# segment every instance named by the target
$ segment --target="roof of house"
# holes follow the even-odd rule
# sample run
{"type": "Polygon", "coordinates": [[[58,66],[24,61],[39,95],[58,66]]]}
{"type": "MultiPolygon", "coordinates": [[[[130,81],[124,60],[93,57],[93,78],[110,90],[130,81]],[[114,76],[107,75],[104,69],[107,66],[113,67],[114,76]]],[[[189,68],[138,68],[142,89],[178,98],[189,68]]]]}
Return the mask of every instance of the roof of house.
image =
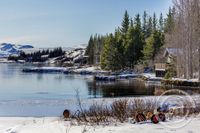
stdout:
{"type": "Polygon", "coordinates": [[[166,48],[164,53],[164,57],[166,57],[168,55],[173,56],[177,56],[178,53],[182,53],[182,50],[178,48],[174,48],[170,47],[172,48],[166,48]]]}

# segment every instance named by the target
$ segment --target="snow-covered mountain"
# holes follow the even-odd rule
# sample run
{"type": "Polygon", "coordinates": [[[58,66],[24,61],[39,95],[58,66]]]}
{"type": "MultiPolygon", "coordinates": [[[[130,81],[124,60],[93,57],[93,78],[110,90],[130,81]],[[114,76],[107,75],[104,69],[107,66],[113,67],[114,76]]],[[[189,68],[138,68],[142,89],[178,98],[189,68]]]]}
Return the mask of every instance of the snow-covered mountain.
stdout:
{"type": "Polygon", "coordinates": [[[22,52],[24,50],[35,48],[33,46],[29,45],[18,45],[7,43],[3,43],[1,44],[0,45],[0,58],[7,57],[11,55],[19,55],[21,51],[22,52]]]}

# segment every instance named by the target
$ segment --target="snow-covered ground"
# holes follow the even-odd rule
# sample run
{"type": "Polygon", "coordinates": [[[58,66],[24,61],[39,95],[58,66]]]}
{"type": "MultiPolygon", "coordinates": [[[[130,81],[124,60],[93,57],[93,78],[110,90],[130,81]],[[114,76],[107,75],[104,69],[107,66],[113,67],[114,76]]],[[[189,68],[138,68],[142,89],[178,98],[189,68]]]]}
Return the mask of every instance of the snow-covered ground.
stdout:
{"type": "Polygon", "coordinates": [[[160,81],[164,78],[160,77],[156,77],[155,73],[142,73],[141,75],[147,79],[149,81],[160,81]]]}
{"type": "Polygon", "coordinates": [[[77,72],[86,71],[92,72],[96,72],[96,71],[101,69],[98,67],[93,67],[95,66],[91,67],[87,67],[79,68],[73,71],[77,72]]]}
{"type": "Polygon", "coordinates": [[[14,61],[10,61],[5,58],[0,58],[0,63],[14,63],[14,61]]]}
{"type": "Polygon", "coordinates": [[[156,77],[155,73],[144,73],[141,75],[147,78],[155,78],[156,77]]]}
{"type": "MultiPolygon", "coordinates": [[[[119,122],[112,123],[111,122],[109,126],[83,126],[85,125],[79,126],[75,125],[70,122],[68,121],[63,121],[61,118],[57,117],[4,117],[0,117],[0,133],[84,133],[123,133],[121,132],[128,133],[135,133],[133,132],[140,133],[199,133],[200,127],[200,117],[197,116],[188,118],[187,119],[187,115],[185,120],[181,118],[177,119],[173,118],[172,120],[167,120],[167,122],[161,123],[155,125],[149,122],[141,124],[132,124],[131,121],[121,124],[123,123],[117,123],[119,122]]],[[[108,104],[114,101],[120,99],[118,98],[107,98],[105,99],[99,98],[95,99],[84,99],[86,100],[81,99],[83,107],[85,107],[97,102],[99,103],[103,102],[104,104],[108,104]]],[[[174,98],[178,98],[179,99],[178,103],[182,104],[180,102],[181,97],[173,95],[173,98],[172,96],[168,96],[156,97],[155,96],[149,97],[137,97],[143,99],[148,99],[152,101],[156,100],[162,103],[167,103],[172,101],[176,103],[174,98]]],[[[186,99],[191,100],[190,103],[194,100],[196,104],[198,103],[199,99],[199,95],[195,95],[197,96],[192,96],[190,97],[186,96],[182,96],[183,98],[181,99],[186,99]]],[[[67,100],[67,101],[63,101],[63,104],[59,102],[55,104],[60,104],[64,105],[64,103],[69,107],[73,104],[73,105],[77,105],[77,101],[71,101],[67,100]]],[[[134,99],[132,98],[128,98],[129,100],[134,99]]],[[[40,104],[38,102],[38,100],[36,104],[40,104]]],[[[185,103],[184,100],[183,103],[185,103]]],[[[52,106],[54,106],[53,103],[52,106]]]]}
{"type": "Polygon", "coordinates": [[[72,70],[76,73],[80,73],[83,72],[94,73],[92,74],[97,73],[106,73],[109,71],[105,71],[100,68],[101,67],[91,66],[84,66],[86,67],[79,68],[72,70]]]}
{"type": "MultiPolygon", "coordinates": [[[[180,118],[175,117],[169,120],[167,116],[167,122],[163,122],[158,124],[152,124],[151,122],[141,123],[134,123],[130,120],[124,123],[115,122],[108,124],[110,125],[102,126],[104,125],[97,126],[81,125],[77,125],[76,121],[72,120],[73,121],[65,121],[59,117],[0,117],[0,133],[123,133],[121,132],[128,133],[135,133],[133,132],[140,133],[199,133],[200,127],[200,116],[196,115],[194,116],[188,117],[188,116],[180,118]]],[[[82,105],[88,105],[94,102],[94,103],[103,99],[99,99],[89,100],[90,99],[86,100],[87,101],[82,100],[84,104],[82,105]]],[[[103,100],[104,103],[108,103],[118,99],[113,99],[109,98],[103,100]]],[[[194,96],[192,97],[195,101],[195,99],[199,99],[199,96],[194,96]]],[[[164,101],[165,99],[169,100],[171,98],[162,97],[164,101]]],[[[161,101],[163,100],[158,97],[157,101],[161,101]]],[[[150,98],[156,98],[154,97],[147,97],[150,98]]],[[[70,103],[74,103],[71,100],[70,103]]]]}
{"type": "MultiPolygon", "coordinates": [[[[79,126],[71,124],[71,122],[67,121],[63,121],[62,119],[53,117],[45,118],[35,118],[15,117],[16,118],[10,117],[12,118],[6,117],[1,117],[0,120],[0,132],[3,133],[123,133],[121,132],[128,133],[180,133],[199,133],[200,127],[200,119],[199,117],[193,118],[188,118],[192,120],[188,123],[185,123],[185,125],[179,128],[175,128],[174,125],[173,120],[162,123],[156,124],[149,123],[139,124],[123,123],[114,123],[108,126],[87,126],[83,125],[79,126]]],[[[184,121],[187,122],[187,120],[184,121]]]]}
{"type": "Polygon", "coordinates": [[[197,77],[196,79],[191,79],[187,80],[189,79],[177,78],[172,78],[172,80],[183,81],[194,82],[198,82],[198,81],[197,77]]]}

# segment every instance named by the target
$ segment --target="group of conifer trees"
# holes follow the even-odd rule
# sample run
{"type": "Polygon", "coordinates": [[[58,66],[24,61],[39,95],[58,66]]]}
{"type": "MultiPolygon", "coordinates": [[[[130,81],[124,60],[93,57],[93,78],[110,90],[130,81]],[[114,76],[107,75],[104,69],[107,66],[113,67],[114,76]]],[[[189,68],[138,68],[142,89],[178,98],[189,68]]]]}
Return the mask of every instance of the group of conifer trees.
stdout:
{"type": "Polygon", "coordinates": [[[139,64],[143,64],[144,66],[148,66],[149,60],[154,60],[155,56],[159,50],[164,44],[165,36],[164,37],[165,32],[169,32],[172,24],[172,18],[173,10],[170,8],[166,18],[164,18],[162,12],[158,18],[154,12],[153,16],[147,14],[146,10],[142,16],[142,17],[138,14],[134,16],[134,18],[130,17],[126,10],[121,24],[122,25],[115,29],[114,33],[106,34],[108,35],[95,35],[90,37],[86,51],[86,55],[89,55],[88,62],[90,64],[97,64],[99,63],[102,69],[115,71],[125,69],[133,69],[135,65],[139,64]]]}
{"type": "Polygon", "coordinates": [[[65,55],[65,51],[60,47],[58,48],[57,48],[50,50],[49,49],[35,52],[31,53],[29,53],[21,52],[19,56],[10,56],[9,55],[8,60],[12,60],[16,61],[20,60],[24,60],[28,62],[43,62],[48,60],[48,58],[53,58],[65,55]],[[43,57],[44,55],[45,57],[45,58],[43,57]]]}

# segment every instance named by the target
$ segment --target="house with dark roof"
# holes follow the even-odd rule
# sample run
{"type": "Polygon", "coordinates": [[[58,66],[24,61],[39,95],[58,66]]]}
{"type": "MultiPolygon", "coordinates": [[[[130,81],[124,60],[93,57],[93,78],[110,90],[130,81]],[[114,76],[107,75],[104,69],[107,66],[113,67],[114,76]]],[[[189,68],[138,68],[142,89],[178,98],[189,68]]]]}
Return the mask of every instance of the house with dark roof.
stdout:
{"type": "Polygon", "coordinates": [[[179,53],[181,54],[182,52],[180,49],[176,48],[169,47],[171,48],[166,48],[161,50],[161,53],[165,53],[163,54],[159,54],[159,55],[156,60],[155,63],[155,69],[156,77],[164,77],[166,72],[167,66],[167,64],[169,64],[173,62],[176,58],[179,53]]]}

